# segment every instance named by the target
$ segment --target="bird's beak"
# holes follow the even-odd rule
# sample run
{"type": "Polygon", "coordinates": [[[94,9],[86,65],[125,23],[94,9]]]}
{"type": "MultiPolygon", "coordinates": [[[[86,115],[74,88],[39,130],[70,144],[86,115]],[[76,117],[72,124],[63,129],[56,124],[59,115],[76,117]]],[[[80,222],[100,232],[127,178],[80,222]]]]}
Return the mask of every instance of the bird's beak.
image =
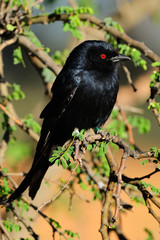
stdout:
{"type": "Polygon", "coordinates": [[[127,56],[122,54],[120,54],[116,56],[111,58],[111,61],[115,63],[123,60],[130,60],[132,59],[127,56]]]}

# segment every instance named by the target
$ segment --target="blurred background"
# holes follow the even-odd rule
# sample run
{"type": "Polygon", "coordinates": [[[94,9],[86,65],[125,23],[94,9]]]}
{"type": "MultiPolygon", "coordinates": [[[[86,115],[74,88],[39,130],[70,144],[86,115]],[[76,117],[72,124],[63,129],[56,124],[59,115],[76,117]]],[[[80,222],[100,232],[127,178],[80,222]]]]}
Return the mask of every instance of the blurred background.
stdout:
{"type": "MultiPolygon", "coordinates": [[[[160,55],[160,0],[87,0],[79,0],[77,4],[89,6],[94,9],[94,15],[102,20],[106,17],[111,17],[119,23],[130,37],[143,42],[158,55],[160,55]]],[[[81,192],[85,199],[91,200],[90,204],[84,201],[79,198],[75,198],[73,202],[72,211],[68,210],[69,202],[69,195],[67,192],[44,211],[61,223],[61,225],[74,231],[79,233],[82,240],[99,240],[101,237],[98,231],[100,224],[101,206],[98,201],[92,201],[92,196],[88,193],[79,188],[79,195],[81,192]]],[[[148,60],[148,70],[144,72],[140,67],[135,68],[132,63],[127,63],[133,81],[138,91],[134,93],[127,81],[126,77],[122,69],[119,69],[120,81],[120,91],[118,97],[119,104],[128,107],[132,106],[143,110],[143,116],[147,117],[151,122],[151,131],[145,135],[139,135],[135,129],[134,133],[134,137],[137,144],[142,150],[146,150],[153,146],[159,147],[160,141],[159,127],[151,111],[147,110],[148,106],[146,102],[150,94],[149,82],[150,83],[150,76],[153,70],[150,66],[150,62],[148,60]]],[[[26,93],[26,99],[14,103],[16,109],[20,117],[24,117],[29,113],[33,114],[35,119],[41,124],[39,117],[40,112],[48,101],[48,97],[44,93],[44,87],[40,77],[25,55],[23,55],[26,65],[25,69],[22,65],[13,65],[13,60],[11,57],[13,49],[17,47],[13,45],[4,51],[4,62],[6,79],[9,83],[14,82],[21,85],[22,90],[26,93]]],[[[157,222],[149,215],[146,207],[142,205],[138,206],[135,203],[134,209],[123,216],[121,220],[124,232],[129,240],[137,240],[148,239],[144,229],[147,228],[153,231],[155,240],[159,240],[159,227],[157,222]]],[[[64,33],[62,28],[63,26],[62,22],[56,22],[46,25],[34,25],[32,29],[43,45],[50,48],[50,53],[54,54],[56,50],[62,51],[66,48],[70,50],[80,42],[72,38],[71,33],[64,33]]],[[[7,154],[7,163],[13,171],[27,171],[32,161],[35,145],[26,135],[19,131],[17,138],[18,142],[17,146],[10,144],[7,154]],[[22,151],[24,157],[21,162],[22,151]],[[26,150],[26,143],[28,147],[26,150]]],[[[125,173],[131,177],[138,177],[153,171],[153,167],[149,165],[145,168],[137,161],[128,158],[125,173]]],[[[40,235],[42,240],[47,239],[52,239],[51,230],[34,212],[35,225],[35,229],[40,235]]],[[[55,183],[49,187],[43,184],[35,200],[38,205],[52,196],[56,193],[57,188],[55,183]]],[[[68,5],[77,6],[75,1],[69,0],[47,0],[41,4],[45,6],[46,12],[52,13],[55,8],[68,5]]],[[[87,28],[83,28],[83,40],[90,39],[104,39],[104,35],[97,32],[91,31],[87,28]]],[[[47,175],[48,179],[52,176],[57,179],[67,173],[60,168],[54,166],[47,175]]],[[[152,184],[159,187],[158,175],[151,177],[152,184]]],[[[127,196],[123,196],[126,201],[130,201],[127,196]]],[[[113,234],[112,239],[117,239],[113,234]]]]}

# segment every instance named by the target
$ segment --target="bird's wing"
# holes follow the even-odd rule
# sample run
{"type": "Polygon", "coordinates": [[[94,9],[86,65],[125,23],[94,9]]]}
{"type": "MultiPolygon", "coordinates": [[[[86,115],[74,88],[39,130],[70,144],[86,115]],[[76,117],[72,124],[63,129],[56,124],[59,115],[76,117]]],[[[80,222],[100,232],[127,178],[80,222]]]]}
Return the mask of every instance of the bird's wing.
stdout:
{"type": "MultiPolygon", "coordinates": [[[[47,145],[52,131],[56,125],[56,124],[63,115],[67,107],[72,100],[79,85],[81,81],[83,72],[74,73],[76,72],[71,73],[68,75],[62,72],[62,74],[60,73],[56,79],[53,85],[51,90],[53,94],[51,101],[49,102],[42,112],[40,116],[40,118],[44,118],[44,119],[42,127],[41,134],[36,150],[36,155],[42,154],[42,153],[45,149],[45,145],[47,145]]],[[[38,157],[36,156],[35,160],[38,157]]]]}
{"type": "Polygon", "coordinates": [[[52,125],[53,123],[53,122],[58,120],[64,112],[71,101],[72,100],[82,78],[82,72],[78,72],[78,73],[73,72],[73,74],[66,75],[65,72],[61,74],[59,74],[54,83],[51,90],[53,94],[51,101],[48,104],[41,113],[40,118],[48,118],[52,119],[52,125]]]}
{"type": "Polygon", "coordinates": [[[39,141],[37,145],[36,151],[33,163],[31,168],[22,182],[19,186],[15,191],[6,201],[2,202],[2,205],[12,201],[22,194],[26,189],[29,185],[29,195],[33,200],[40,186],[42,180],[50,164],[48,160],[51,151],[54,146],[53,138],[52,134],[50,130],[55,126],[56,121],[62,116],[73,97],[78,87],[81,80],[81,73],[75,74],[74,72],[71,76],[67,76],[63,74],[58,75],[57,79],[53,85],[52,90],[53,95],[52,99],[42,112],[40,117],[44,119],[42,127],[41,134],[39,141]]]}

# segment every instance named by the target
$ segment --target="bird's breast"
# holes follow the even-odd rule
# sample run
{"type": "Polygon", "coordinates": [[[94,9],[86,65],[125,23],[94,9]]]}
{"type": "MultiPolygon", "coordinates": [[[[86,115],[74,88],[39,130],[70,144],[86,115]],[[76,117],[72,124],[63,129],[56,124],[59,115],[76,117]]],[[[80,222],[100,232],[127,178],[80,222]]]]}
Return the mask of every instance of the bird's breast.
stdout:
{"type": "Polygon", "coordinates": [[[77,127],[81,129],[82,128],[92,128],[94,127],[103,125],[109,116],[115,103],[117,95],[118,89],[118,79],[116,75],[115,74],[114,79],[109,79],[108,76],[103,75],[105,74],[98,74],[92,73],[94,74],[84,74],[81,82],[70,105],[71,108],[73,112],[74,113],[71,114],[75,116],[75,120],[77,123],[77,127]]]}

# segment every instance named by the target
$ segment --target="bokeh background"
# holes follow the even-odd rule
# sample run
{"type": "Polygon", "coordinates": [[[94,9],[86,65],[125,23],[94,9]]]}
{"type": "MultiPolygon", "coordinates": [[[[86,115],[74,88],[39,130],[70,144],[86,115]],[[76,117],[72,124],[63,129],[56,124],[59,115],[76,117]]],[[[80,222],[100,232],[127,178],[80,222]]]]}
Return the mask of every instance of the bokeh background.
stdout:
{"type": "MultiPolygon", "coordinates": [[[[94,15],[103,20],[104,17],[111,17],[120,23],[128,35],[135,39],[143,42],[158,55],[160,55],[160,0],[98,0],[82,0],[78,3],[93,7],[95,13],[94,15]]],[[[73,200],[72,209],[69,209],[69,195],[67,192],[52,204],[44,210],[45,212],[61,223],[64,228],[70,229],[80,234],[82,240],[99,240],[101,237],[98,231],[100,225],[101,205],[98,201],[92,201],[92,194],[79,188],[75,191],[84,198],[92,202],[88,203],[75,196],[73,200]]],[[[145,73],[140,67],[135,68],[132,63],[126,63],[129,69],[134,83],[138,90],[135,93],[128,84],[127,80],[123,71],[119,69],[121,87],[118,98],[120,104],[127,107],[133,106],[143,110],[143,115],[151,120],[151,131],[145,135],[139,135],[135,129],[134,133],[134,137],[138,146],[142,149],[146,150],[153,146],[159,147],[160,141],[159,127],[151,112],[147,108],[147,99],[150,93],[149,89],[150,77],[152,70],[150,67],[150,62],[148,62],[148,69],[145,73]]],[[[6,80],[9,82],[14,82],[21,85],[22,89],[26,95],[26,99],[14,103],[19,116],[23,118],[29,113],[33,114],[35,119],[40,123],[39,116],[40,112],[48,101],[48,97],[44,93],[44,87],[39,75],[30,63],[24,54],[24,58],[26,65],[24,69],[22,65],[13,65],[13,60],[11,57],[13,50],[17,46],[13,45],[5,50],[4,59],[6,80]]],[[[129,200],[128,196],[124,194],[123,199],[134,205],[134,209],[126,214],[120,219],[124,232],[129,240],[140,240],[148,238],[143,228],[151,229],[155,240],[160,239],[159,232],[159,225],[148,212],[146,207],[141,204],[139,206],[129,200]]],[[[33,31],[45,47],[49,47],[52,55],[57,50],[71,49],[79,43],[78,40],[73,39],[69,33],[64,33],[62,27],[63,26],[61,22],[45,25],[40,24],[32,27],[33,31]]],[[[23,133],[19,130],[17,138],[18,144],[10,144],[7,154],[7,161],[5,164],[13,171],[27,171],[30,166],[34,152],[35,144],[23,133]]],[[[44,201],[47,200],[58,191],[56,180],[67,175],[65,170],[60,167],[53,166],[46,175],[48,179],[53,177],[53,184],[43,184],[34,202],[39,205],[44,201]]],[[[151,164],[144,168],[139,162],[128,158],[125,174],[131,177],[139,177],[154,170],[151,164]]],[[[41,235],[40,240],[52,239],[52,232],[49,226],[36,214],[32,213],[34,221],[35,231],[41,235]]],[[[50,0],[43,3],[47,12],[51,12],[57,7],[74,4],[74,1],[57,0],[50,0]]],[[[83,29],[83,39],[104,39],[103,35],[83,29]]],[[[159,187],[159,177],[158,174],[147,180],[157,187],[159,187]]],[[[112,235],[111,239],[116,239],[116,235],[112,235]]],[[[118,156],[115,156],[119,162],[118,156]]],[[[21,178],[16,180],[20,182],[21,178]]]]}

